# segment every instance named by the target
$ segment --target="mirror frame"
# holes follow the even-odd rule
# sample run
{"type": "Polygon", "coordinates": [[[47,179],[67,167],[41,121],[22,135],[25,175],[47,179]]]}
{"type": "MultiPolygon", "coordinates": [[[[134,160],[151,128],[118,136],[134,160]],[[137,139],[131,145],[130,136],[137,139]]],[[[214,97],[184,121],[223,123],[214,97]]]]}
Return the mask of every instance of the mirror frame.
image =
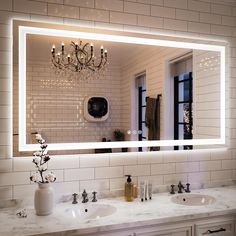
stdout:
{"type": "Polygon", "coordinates": [[[159,39],[152,38],[154,37],[159,35],[151,35],[151,39],[145,35],[142,37],[126,36],[115,34],[116,35],[109,34],[85,32],[47,28],[34,27],[28,26],[19,26],[18,40],[19,48],[18,55],[19,59],[18,63],[19,75],[19,139],[19,151],[33,151],[38,149],[38,144],[27,144],[26,141],[26,40],[27,34],[62,37],[87,39],[138,44],[156,46],[175,47],[189,49],[194,49],[220,52],[220,138],[216,139],[202,139],[180,140],[167,140],[145,141],[131,141],[109,142],[95,142],[73,143],[51,143],[48,147],[49,150],[76,150],[85,149],[110,148],[133,147],[167,146],[190,145],[225,145],[225,66],[225,52],[226,48],[225,46],[209,44],[183,42],[159,39]]]}

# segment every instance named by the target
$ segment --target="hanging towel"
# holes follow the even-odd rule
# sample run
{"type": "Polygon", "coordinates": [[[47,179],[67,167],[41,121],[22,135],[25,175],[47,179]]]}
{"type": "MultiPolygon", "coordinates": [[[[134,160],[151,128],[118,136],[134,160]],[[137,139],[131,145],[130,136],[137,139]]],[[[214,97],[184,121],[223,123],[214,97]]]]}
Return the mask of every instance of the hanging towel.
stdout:
{"type": "Polygon", "coordinates": [[[146,111],[145,118],[146,126],[147,126],[149,130],[148,131],[148,140],[152,140],[154,139],[155,127],[155,119],[156,107],[156,103],[157,99],[153,98],[151,98],[147,97],[146,106],[146,111]]]}
{"type": "Polygon", "coordinates": [[[156,131],[157,129],[156,134],[156,140],[160,140],[160,102],[159,97],[156,102],[156,114],[155,112],[156,116],[155,118],[156,122],[156,131]]]}

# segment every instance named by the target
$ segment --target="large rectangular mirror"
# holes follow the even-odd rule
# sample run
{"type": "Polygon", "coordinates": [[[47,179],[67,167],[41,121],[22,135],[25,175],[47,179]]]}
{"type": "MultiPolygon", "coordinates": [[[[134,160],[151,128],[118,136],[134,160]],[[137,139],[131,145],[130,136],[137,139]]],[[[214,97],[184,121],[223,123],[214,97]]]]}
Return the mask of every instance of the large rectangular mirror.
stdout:
{"type": "MultiPolygon", "coordinates": [[[[81,149],[93,152],[113,152],[112,148],[126,148],[122,151],[134,150],[136,151],[161,150],[168,146],[172,149],[191,149],[199,145],[224,144],[225,140],[225,47],[217,45],[161,39],[156,37],[141,36],[117,35],[66,30],[40,27],[18,26],[19,46],[18,53],[14,53],[14,60],[19,72],[13,75],[19,79],[14,79],[14,133],[20,132],[14,139],[14,154],[17,155],[18,151],[30,151],[35,149],[34,136],[36,132],[43,134],[49,144],[49,150],[74,150],[81,149]],[[101,54],[101,45],[107,49],[107,62],[105,68],[102,72],[90,73],[70,72],[55,65],[58,61],[57,52],[64,53],[67,66],[69,60],[73,60],[73,51],[75,47],[82,48],[86,43],[85,54],[91,55],[91,48],[96,60],[100,60],[101,54]],[[50,61],[55,57],[54,64],[50,61]]],[[[105,48],[102,55],[105,57],[105,48]]]]}

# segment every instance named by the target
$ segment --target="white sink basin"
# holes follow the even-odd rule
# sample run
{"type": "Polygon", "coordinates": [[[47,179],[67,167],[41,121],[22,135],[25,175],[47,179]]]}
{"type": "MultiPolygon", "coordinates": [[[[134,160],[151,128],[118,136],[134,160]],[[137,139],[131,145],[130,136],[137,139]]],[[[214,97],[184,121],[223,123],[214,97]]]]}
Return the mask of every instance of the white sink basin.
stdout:
{"type": "Polygon", "coordinates": [[[89,219],[98,219],[107,216],[111,215],[116,212],[116,208],[110,205],[106,204],[78,204],[65,208],[67,209],[64,209],[65,214],[63,214],[67,217],[74,219],[84,220],[89,219]]]}
{"type": "Polygon", "coordinates": [[[197,206],[208,205],[212,204],[217,200],[213,197],[208,195],[196,194],[188,193],[190,194],[182,194],[174,196],[171,199],[171,201],[177,204],[185,205],[190,206],[197,206]]]}

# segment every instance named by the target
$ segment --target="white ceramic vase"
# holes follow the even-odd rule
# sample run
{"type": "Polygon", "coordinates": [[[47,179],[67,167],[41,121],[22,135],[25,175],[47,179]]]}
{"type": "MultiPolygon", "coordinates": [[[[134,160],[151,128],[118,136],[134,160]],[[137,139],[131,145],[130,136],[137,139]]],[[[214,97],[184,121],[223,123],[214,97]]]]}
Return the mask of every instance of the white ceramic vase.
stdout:
{"type": "Polygon", "coordinates": [[[54,191],[50,183],[38,183],[38,187],[35,192],[34,203],[36,214],[36,215],[41,216],[45,216],[50,214],[53,212],[54,202],[54,191]]]}

